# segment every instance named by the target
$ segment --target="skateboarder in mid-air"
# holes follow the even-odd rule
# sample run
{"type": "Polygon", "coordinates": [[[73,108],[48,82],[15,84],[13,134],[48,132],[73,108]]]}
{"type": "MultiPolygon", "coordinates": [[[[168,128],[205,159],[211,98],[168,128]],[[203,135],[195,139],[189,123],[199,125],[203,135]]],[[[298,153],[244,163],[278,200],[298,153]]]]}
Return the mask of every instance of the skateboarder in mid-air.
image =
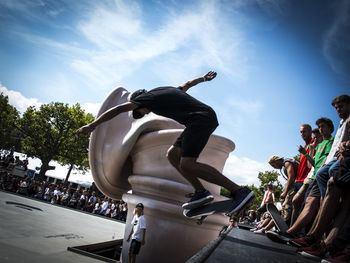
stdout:
{"type": "Polygon", "coordinates": [[[229,190],[233,199],[234,205],[234,209],[228,212],[232,213],[238,211],[254,198],[254,194],[248,187],[241,187],[228,179],[215,168],[206,164],[198,162],[197,159],[205,146],[210,136],[218,125],[216,114],[212,108],[194,98],[187,93],[188,89],[202,82],[213,80],[218,73],[211,71],[201,77],[191,80],[178,87],[159,87],[148,91],[144,90],[138,90],[131,95],[129,101],[120,105],[115,106],[102,114],[95,121],[88,125],[82,127],[78,130],[78,134],[87,134],[91,132],[100,124],[113,118],[121,113],[131,111],[134,118],[138,119],[151,112],[166,117],[170,118],[184,125],[185,129],[172,146],[168,149],[167,156],[169,161],[189,182],[194,187],[195,191],[192,197],[189,201],[181,206],[185,209],[192,209],[203,205],[210,202],[214,199],[213,195],[207,191],[199,180],[199,178],[204,180],[221,186],[229,190]]]}

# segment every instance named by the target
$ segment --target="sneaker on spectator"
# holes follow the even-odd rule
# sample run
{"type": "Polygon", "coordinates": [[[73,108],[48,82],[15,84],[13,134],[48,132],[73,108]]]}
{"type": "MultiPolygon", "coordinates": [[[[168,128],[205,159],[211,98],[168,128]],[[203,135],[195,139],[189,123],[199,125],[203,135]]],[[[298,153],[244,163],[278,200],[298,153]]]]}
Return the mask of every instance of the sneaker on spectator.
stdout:
{"type": "Polygon", "coordinates": [[[348,263],[350,260],[350,249],[346,249],[337,252],[333,255],[326,259],[322,259],[321,263],[348,263]]]}
{"type": "Polygon", "coordinates": [[[213,201],[214,198],[209,191],[205,190],[196,190],[189,202],[185,203],[182,205],[183,209],[193,209],[201,206],[212,201],[213,201]]]}
{"type": "Polygon", "coordinates": [[[310,235],[306,235],[305,237],[299,238],[293,238],[289,240],[289,244],[296,247],[309,247],[316,242],[316,241],[314,237],[310,235]]]}
{"type": "Polygon", "coordinates": [[[319,245],[313,246],[306,248],[303,249],[303,251],[299,252],[301,255],[308,258],[319,259],[319,260],[325,257],[326,253],[328,252],[329,246],[327,245],[323,242],[322,241],[319,245]]]}
{"type": "Polygon", "coordinates": [[[267,237],[271,240],[275,242],[282,243],[282,244],[286,244],[291,240],[289,239],[293,238],[295,237],[291,235],[287,233],[286,233],[271,231],[267,231],[266,234],[267,237]]]}
{"type": "Polygon", "coordinates": [[[265,234],[265,231],[267,231],[263,228],[260,229],[255,231],[252,233],[259,234],[265,234]]]}
{"type": "Polygon", "coordinates": [[[255,227],[257,228],[253,228],[248,231],[253,232],[259,230],[259,227],[255,227]]]}
{"type": "Polygon", "coordinates": [[[243,187],[233,192],[231,192],[231,196],[233,200],[234,204],[234,209],[228,213],[234,213],[239,211],[255,199],[255,197],[254,192],[247,187],[243,187]]]}
{"type": "Polygon", "coordinates": [[[321,261],[321,263],[348,263],[350,260],[350,251],[349,249],[345,249],[342,251],[340,251],[336,253],[330,257],[321,261]]]}

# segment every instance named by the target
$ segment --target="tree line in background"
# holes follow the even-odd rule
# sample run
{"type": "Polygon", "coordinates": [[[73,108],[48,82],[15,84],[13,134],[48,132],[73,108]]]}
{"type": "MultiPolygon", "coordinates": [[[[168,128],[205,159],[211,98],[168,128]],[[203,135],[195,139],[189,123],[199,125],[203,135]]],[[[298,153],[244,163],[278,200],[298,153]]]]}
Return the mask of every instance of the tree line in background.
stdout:
{"type": "Polygon", "coordinates": [[[49,166],[50,161],[54,160],[63,165],[68,165],[70,168],[66,176],[67,182],[73,168],[86,171],[89,167],[88,158],[88,152],[89,136],[77,136],[76,132],[78,128],[91,122],[94,120],[94,116],[84,111],[78,103],[72,106],[59,102],[55,102],[41,105],[39,110],[32,106],[28,108],[21,116],[19,112],[16,108],[9,104],[8,97],[1,93],[0,96],[0,149],[9,149],[14,145],[16,151],[26,154],[29,157],[41,159],[42,164],[39,175],[39,177],[43,177],[48,170],[53,169],[53,167],[49,166]]]}

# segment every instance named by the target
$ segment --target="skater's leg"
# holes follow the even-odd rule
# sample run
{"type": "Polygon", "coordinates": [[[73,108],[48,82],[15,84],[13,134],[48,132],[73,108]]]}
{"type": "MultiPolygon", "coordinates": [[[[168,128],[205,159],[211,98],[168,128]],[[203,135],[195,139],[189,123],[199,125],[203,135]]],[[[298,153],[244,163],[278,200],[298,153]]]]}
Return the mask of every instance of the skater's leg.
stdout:
{"type": "Polygon", "coordinates": [[[169,161],[176,170],[185,177],[196,190],[204,190],[204,187],[197,177],[192,176],[186,177],[186,176],[182,170],[180,169],[181,151],[181,147],[176,146],[172,146],[168,149],[167,156],[167,157],[169,161]]]}
{"type": "Polygon", "coordinates": [[[196,190],[202,189],[204,188],[196,188],[200,186],[196,186],[191,182],[194,182],[200,178],[204,180],[221,186],[233,192],[241,188],[240,186],[231,181],[212,166],[203,163],[197,162],[197,158],[187,157],[181,157],[180,162],[180,170],[185,178],[194,186],[196,190]]]}

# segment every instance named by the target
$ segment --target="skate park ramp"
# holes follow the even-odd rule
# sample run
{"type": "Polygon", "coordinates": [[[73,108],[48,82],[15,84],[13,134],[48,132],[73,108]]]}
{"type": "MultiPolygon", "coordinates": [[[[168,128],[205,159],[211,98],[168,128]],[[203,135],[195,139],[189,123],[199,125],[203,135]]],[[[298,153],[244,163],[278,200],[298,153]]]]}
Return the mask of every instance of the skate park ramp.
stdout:
{"type": "Polygon", "coordinates": [[[4,263],[7,262],[15,263],[41,262],[45,261],[50,262],[70,263],[83,262],[102,262],[102,261],[67,251],[67,247],[72,247],[86,245],[114,240],[123,238],[125,226],[124,223],[71,209],[69,209],[5,192],[0,191],[0,262],[4,263]]]}
{"type": "Polygon", "coordinates": [[[203,262],[208,263],[218,263],[216,262],[224,263],[249,263],[253,262],[266,263],[294,263],[298,262],[303,263],[308,263],[321,262],[318,260],[307,259],[296,252],[296,248],[287,245],[276,243],[270,240],[264,235],[256,234],[246,229],[233,228],[228,233],[218,237],[218,238],[210,243],[185,263],[199,263],[203,262]]]}

